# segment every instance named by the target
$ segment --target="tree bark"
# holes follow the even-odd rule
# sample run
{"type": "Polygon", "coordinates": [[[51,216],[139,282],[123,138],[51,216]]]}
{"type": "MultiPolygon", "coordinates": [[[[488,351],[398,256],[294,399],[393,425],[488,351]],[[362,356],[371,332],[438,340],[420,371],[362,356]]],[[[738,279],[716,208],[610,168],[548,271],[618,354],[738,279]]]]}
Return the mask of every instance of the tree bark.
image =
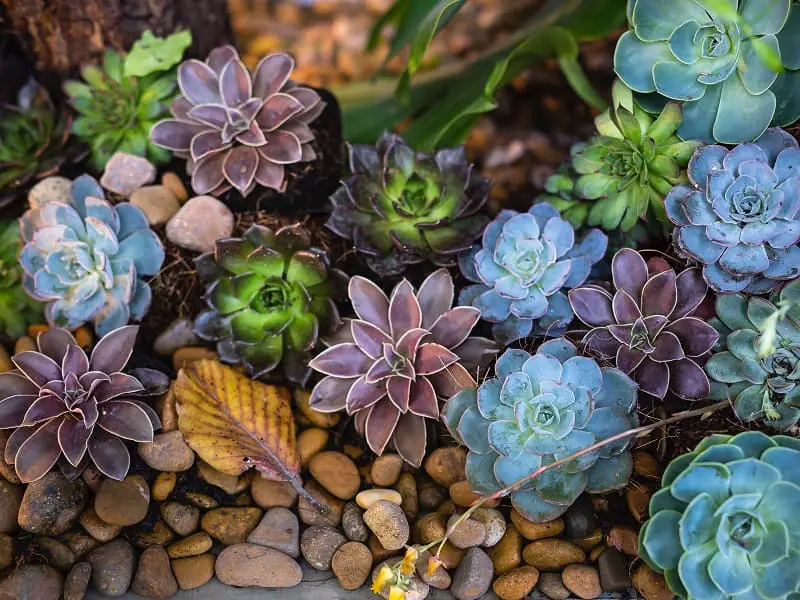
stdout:
{"type": "Polygon", "coordinates": [[[0,0],[5,9],[6,28],[20,37],[23,46],[33,59],[38,70],[64,73],[81,64],[96,60],[107,46],[126,51],[145,29],[150,29],[157,35],[165,35],[179,29],[191,28],[194,41],[189,52],[192,56],[205,57],[210,50],[231,39],[226,0],[0,0]]]}

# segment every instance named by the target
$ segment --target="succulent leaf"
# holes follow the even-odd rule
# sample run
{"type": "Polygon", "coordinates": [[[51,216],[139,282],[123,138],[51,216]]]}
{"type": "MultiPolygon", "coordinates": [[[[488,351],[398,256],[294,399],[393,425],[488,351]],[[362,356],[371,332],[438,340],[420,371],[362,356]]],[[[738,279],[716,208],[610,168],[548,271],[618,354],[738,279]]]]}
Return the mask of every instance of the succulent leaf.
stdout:
{"type": "Polygon", "coordinates": [[[23,287],[24,272],[19,262],[18,257],[22,242],[18,225],[16,221],[7,221],[0,223],[0,330],[11,338],[15,339],[25,334],[28,325],[42,321],[42,304],[29,296],[23,287]]]}

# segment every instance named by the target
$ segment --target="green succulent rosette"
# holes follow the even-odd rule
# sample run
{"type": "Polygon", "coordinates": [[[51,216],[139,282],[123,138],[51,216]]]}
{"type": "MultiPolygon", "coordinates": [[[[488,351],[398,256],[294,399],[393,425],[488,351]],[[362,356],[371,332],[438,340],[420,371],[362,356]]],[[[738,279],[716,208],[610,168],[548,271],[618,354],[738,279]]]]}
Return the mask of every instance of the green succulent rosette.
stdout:
{"type": "Polygon", "coordinates": [[[43,322],[43,305],[32,298],[26,293],[22,285],[23,273],[18,257],[22,242],[17,221],[0,222],[0,331],[12,338],[17,338],[24,335],[29,324],[43,322]]]}

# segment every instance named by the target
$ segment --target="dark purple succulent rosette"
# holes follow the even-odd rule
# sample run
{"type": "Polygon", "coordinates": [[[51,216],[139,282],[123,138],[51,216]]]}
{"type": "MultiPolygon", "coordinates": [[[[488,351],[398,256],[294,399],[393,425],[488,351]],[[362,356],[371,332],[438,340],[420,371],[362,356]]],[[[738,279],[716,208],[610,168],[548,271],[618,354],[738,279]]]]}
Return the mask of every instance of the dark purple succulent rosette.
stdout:
{"type": "Polygon", "coordinates": [[[138,326],[125,326],[111,332],[98,341],[89,358],[66,329],[51,328],[37,336],[38,351],[21,352],[12,357],[15,369],[0,375],[0,429],[13,429],[5,447],[5,460],[15,465],[16,471],[23,483],[39,480],[57,463],[66,477],[75,478],[91,463],[106,477],[118,480],[124,479],[130,465],[130,455],[123,440],[152,443],[155,429],[162,427],[155,411],[141,400],[142,395],[164,392],[169,382],[164,374],[142,368],[128,375],[122,372],[131,355],[138,330],[138,326]]]}
{"type": "Polygon", "coordinates": [[[205,62],[194,59],[186,60],[178,66],[178,82],[181,93],[171,105],[172,119],[165,119],[155,125],[150,134],[151,142],[187,160],[187,171],[192,177],[192,186],[195,193],[218,196],[233,187],[246,197],[257,185],[281,191],[285,190],[287,165],[315,160],[316,154],[311,144],[315,135],[309,126],[324,110],[325,104],[315,90],[298,85],[289,78],[294,68],[294,60],[286,54],[272,54],[262,59],[252,74],[245,66],[233,46],[222,46],[212,51],[205,62]]]}
{"type": "Polygon", "coordinates": [[[614,364],[638,383],[642,391],[659,398],[664,398],[668,390],[680,398],[688,400],[703,400],[709,396],[710,388],[708,377],[702,368],[720,335],[713,327],[694,315],[709,291],[699,268],[689,268],[678,274],[660,257],[647,261],[635,250],[624,248],[616,253],[612,261],[612,274],[615,291],[613,295],[595,284],[579,287],[569,291],[569,299],[576,316],[592,329],[582,339],[587,351],[614,364]]]}
{"type": "Polygon", "coordinates": [[[360,276],[350,278],[349,295],[357,318],[349,319],[334,339],[325,340],[331,346],[312,360],[309,366],[326,376],[313,389],[310,404],[315,410],[328,413],[343,410],[355,415],[356,427],[376,454],[381,455],[390,442],[406,462],[419,467],[426,453],[426,420],[439,420],[441,403],[463,389],[476,386],[471,371],[491,361],[498,349],[490,339],[468,336],[480,317],[479,311],[471,307],[452,307],[455,292],[452,277],[443,267],[428,276],[417,292],[407,280],[399,282],[389,297],[374,283],[360,276]]]}

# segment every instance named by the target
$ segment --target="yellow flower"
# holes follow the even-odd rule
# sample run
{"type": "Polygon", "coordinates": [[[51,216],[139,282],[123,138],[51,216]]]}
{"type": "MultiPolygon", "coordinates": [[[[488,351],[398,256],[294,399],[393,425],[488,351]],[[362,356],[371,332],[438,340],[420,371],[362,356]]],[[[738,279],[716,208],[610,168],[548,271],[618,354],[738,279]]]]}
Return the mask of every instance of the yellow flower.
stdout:
{"type": "Polygon", "coordinates": [[[402,575],[409,576],[415,573],[416,565],[419,555],[417,549],[413,547],[409,547],[406,552],[400,566],[400,572],[402,575]]]}
{"type": "Polygon", "coordinates": [[[427,572],[427,577],[433,577],[438,568],[444,564],[438,555],[432,555],[428,561],[427,572]]]}
{"type": "Polygon", "coordinates": [[[390,583],[394,578],[394,574],[390,566],[384,565],[380,570],[373,583],[371,589],[373,593],[380,594],[386,585],[390,583]]]}
{"type": "Polygon", "coordinates": [[[396,586],[391,586],[389,596],[389,600],[405,600],[405,591],[402,587],[396,586]]]}

